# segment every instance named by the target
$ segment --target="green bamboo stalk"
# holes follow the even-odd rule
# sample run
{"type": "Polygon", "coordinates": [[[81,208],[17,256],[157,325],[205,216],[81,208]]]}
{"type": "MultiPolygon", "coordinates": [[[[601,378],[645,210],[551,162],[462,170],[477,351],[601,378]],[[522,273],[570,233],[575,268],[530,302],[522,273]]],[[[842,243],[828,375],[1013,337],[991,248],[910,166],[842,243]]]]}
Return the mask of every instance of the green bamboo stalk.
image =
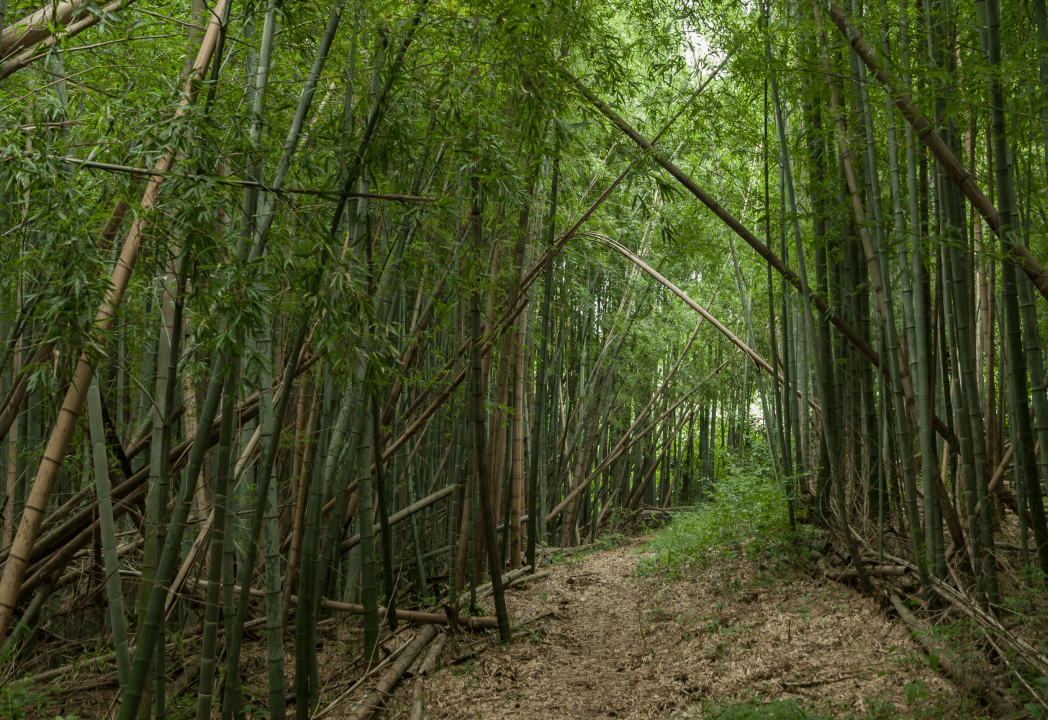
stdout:
{"type": "MultiPolygon", "coordinates": [[[[362,434],[358,438],[358,493],[357,524],[361,538],[360,547],[361,577],[361,603],[364,609],[363,630],[363,651],[368,667],[377,660],[376,655],[379,629],[378,600],[374,538],[375,534],[373,496],[370,467],[367,458],[370,445],[362,434]]],[[[361,402],[365,408],[375,400],[371,396],[361,402]]]]}
{"type": "MultiPolygon", "coordinates": [[[[768,401],[762,372],[757,371],[757,375],[759,394],[772,464],[772,471],[777,482],[783,476],[779,461],[774,436],[770,422],[771,416],[771,407],[768,401]]],[[[746,295],[742,273],[738,260],[733,235],[729,233],[729,247],[736,278],[736,283],[747,329],[749,347],[756,347],[756,342],[749,302],[746,295]]],[[[792,494],[786,486],[787,505],[791,531],[796,529],[795,511],[792,494]]],[[[770,40],[766,35],[765,44],[766,57],[770,63],[771,57],[770,40]]],[[[724,190],[718,164],[718,186],[723,196],[724,190]]],[[[747,387],[743,396],[748,399],[750,395],[747,387]]],[[[745,423],[748,428],[748,406],[745,411],[747,418],[745,423]]],[[[763,24],[767,25],[767,16],[765,15],[763,24]]],[[[716,163],[716,153],[714,149],[714,158],[716,163]]],[[[749,362],[745,368],[748,372],[749,362]]]]}
{"type": "MultiPolygon", "coordinates": [[[[277,0],[268,0],[261,39],[256,63],[251,67],[252,63],[245,63],[248,76],[247,93],[247,100],[250,105],[250,125],[248,137],[252,152],[247,161],[246,173],[249,179],[257,183],[264,183],[262,163],[257,153],[262,137],[264,107],[270,72],[271,59],[276,31],[278,4],[277,0]]],[[[237,256],[244,259],[247,255],[247,249],[255,233],[255,223],[257,204],[257,192],[255,187],[245,187],[242,198],[241,215],[241,233],[237,256]]],[[[253,48],[249,47],[249,59],[253,52],[253,48]]],[[[253,28],[253,17],[250,26],[253,28]]]]}
{"type": "MultiPolygon", "coordinates": [[[[163,516],[168,500],[168,466],[167,461],[171,435],[171,425],[168,418],[175,396],[177,362],[181,332],[180,308],[176,304],[176,297],[179,291],[177,276],[181,265],[178,248],[173,248],[160,281],[160,295],[161,325],[157,337],[155,406],[152,413],[152,441],[150,446],[149,485],[146,506],[146,533],[140,596],[145,606],[151,590],[161,549],[165,543],[166,527],[163,516]]],[[[156,717],[161,720],[165,717],[165,690],[166,668],[164,648],[166,627],[161,624],[154,665],[153,692],[156,717]]]]}
{"type": "MultiPolygon", "coordinates": [[[[544,505],[546,465],[545,458],[546,437],[545,432],[547,393],[547,380],[549,358],[550,308],[551,303],[553,262],[548,262],[544,270],[544,281],[543,298],[540,312],[541,334],[540,349],[535,379],[535,409],[533,419],[533,440],[529,475],[528,516],[527,564],[532,566],[534,573],[536,546],[540,536],[545,539],[545,509],[544,505]]],[[[559,156],[554,156],[550,193],[550,206],[547,222],[547,247],[552,247],[555,241],[557,199],[559,179],[559,156]]]]}
{"type": "MultiPolygon", "coordinates": [[[[212,507],[213,519],[209,550],[208,577],[200,662],[199,684],[196,708],[196,720],[210,720],[214,689],[218,624],[220,609],[220,593],[223,588],[222,578],[224,566],[223,560],[227,531],[227,503],[229,491],[231,446],[234,431],[236,388],[235,375],[231,373],[225,382],[216,470],[213,481],[212,507]]],[[[226,682],[233,682],[227,677],[226,682]]]]}
{"type": "MultiPolygon", "coordinates": [[[[972,459],[965,462],[972,467],[971,490],[981,509],[980,516],[971,529],[971,537],[980,536],[979,552],[972,554],[982,563],[982,573],[988,601],[995,606],[999,601],[990,504],[988,498],[988,483],[985,454],[985,430],[979,402],[975,363],[972,353],[970,302],[968,291],[971,283],[969,274],[965,270],[965,261],[959,248],[951,246],[944,253],[950,255],[949,266],[952,272],[953,313],[956,332],[955,355],[961,379],[961,402],[957,403],[961,419],[970,426],[964,427],[959,423],[963,459],[966,433],[969,442],[972,459]]],[[[963,223],[963,210],[957,197],[946,203],[947,214],[952,211],[952,223],[963,223]]],[[[952,189],[944,186],[948,193],[952,189]]]]}
{"type": "MultiPolygon", "coordinates": [[[[783,375],[786,381],[780,393],[776,386],[774,394],[774,424],[778,439],[784,487],[790,504],[791,526],[795,522],[793,514],[794,484],[792,476],[792,459],[786,430],[790,401],[786,401],[785,416],[782,399],[784,393],[789,399],[792,386],[786,363],[780,361],[776,332],[774,291],[772,268],[767,265],[769,334],[773,375],[777,374],[779,365],[782,365],[783,375]]],[[[769,87],[768,78],[764,77],[763,113],[763,136],[762,149],[764,197],[765,243],[767,247],[772,247],[771,228],[770,187],[769,178],[770,172],[768,138],[769,98],[769,87]]],[[[692,431],[689,429],[688,449],[690,463],[693,450],[692,431]]],[[[689,490],[689,501],[692,494],[689,490]]]]}
{"type": "MultiPolygon", "coordinates": [[[[288,353],[280,390],[273,415],[273,430],[271,443],[262,450],[262,459],[257,468],[258,484],[256,488],[257,499],[238,577],[241,593],[236,619],[233,625],[233,637],[228,641],[227,662],[227,676],[238,677],[244,625],[250,603],[249,594],[257,557],[257,541],[261,534],[261,527],[264,519],[265,507],[281,434],[300,354],[309,324],[311,310],[309,305],[301,317],[288,353]]],[[[234,683],[227,682],[224,687],[223,716],[228,717],[232,710],[239,687],[234,687],[234,683]]],[[[316,280],[321,280],[319,271],[316,280]]]]}
{"type": "MultiPolygon", "coordinates": [[[[807,336],[813,345],[816,338],[810,291],[804,259],[804,253],[798,218],[798,212],[788,151],[784,112],[779,96],[777,76],[771,73],[772,94],[780,149],[781,169],[791,212],[798,271],[802,289],[804,326],[807,336]]],[[[826,370],[819,361],[814,364],[816,382],[822,410],[819,414],[822,427],[822,436],[829,456],[828,465],[832,465],[838,457],[830,409],[834,407],[834,398],[826,370]]],[[[856,568],[861,584],[866,591],[872,593],[872,588],[852,535],[846,507],[843,501],[843,487],[839,487],[837,495],[839,519],[852,560],[856,568]]],[[[824,358],[829,356],[829,336],[827,323],[827,332],[822,336],[819,351],[824,358]]],[[[816,155],[816,159],[821,159],[821,155],[816,155]]]]}
{"type": "MultiPolygon", "coordinates": [[[[461,417],[461,407],[449,408],[454,446],[452,463],[449,472],[449,481],[455,484],[456,488],[451,497],[447,519],[447,545],[449,549],[448,566],[448,592],[449,602],[456,598],[459,580],[462,570],[458,565],[458,551],[461,516],[464,511],[468,482],[463,465],[465,464],[465,453],[463,436],[466,422],[461,417]]],[[[457,300],[455,313],[456,337],[460,337],[462,327],[461,302],[457,300]]]]}
{"type": "MultiPolygon", "coordinates": [[[[1026,483],[1022,481],[1018,467],[1020,458],[1016,455],[1012,461],[1016,467],[1016,478],[1015,487],[1019,512],[1018,519],[1020,530],[1020,543],[1027,584],[1032,588],[1034,571],[1032,567],[1029,546],[1029,529],[1026,522],[1026,517],[1028,510],[1028,504],[1026,496],[1026,483]]],[[[1022,449],[1017,434],[1017,429],[1020,425],[1015,413],[1015,406],[1009,401],[1008,410],[1010,419],[1009,428],[1013,450],[1017,448],[1022,449]]],[[[999,305],[996,320],[999,326],[1003,330],[1005,323],[1002,316],[1003,309],[999,305]]],[[[1006,344],[1002,344],[1001,351],[1003,361],[1007,363],[1008,348],[1006,344]]]]}
{"type": "Polygon", "coordinates": [[[372,446],[375,459],[375,475],[381,532],[382,548],[383,575],[385,588],[387,613],[386,620],[391,631],[395,631],[398,625],[395,606],[396,586],[396,578],[393,572],[393,541],[389,523],[389,503],[391,499],[386,483],[381,441],[382,431],[378,410],[378,402],[370,402],[373,438],[372,446]]]}
{"type": "MultiPolygon", "coordinates": [[[[284,665],[284,648],[282,626],[281,561],[279,552],[280,538],[277,511],[278,502],[277,481],[271,478],[264,517],[264,541],[266,597],[265,601],[266,617],[267,662],[269,691],[269,720],[284,720],[286,713],[284,665]]],[[[271,340],[268,330],[270,323],[266,322],[266,329],[256,342],[256,348],[263,359],[259,371],[260,404],[259,409],[260,442],[262,447],[267,447],[274,442],[274,432],[272,372],[270,363],[272,359],[271,340]]]]}
{"type": "MultiPolygon", "coordinates": [[[[910,347],[910,356],[916,360],[915,389],[919,445],[921,449],[921,470],[925,485],[924,513],[926,518],[931,517],[935,510],[928,487],[937,472],[934,431],[931,424],[934,396],[933,372],[929,356],[932,341],[926,296],[923,290],[912,294],[914,331],[910,347]]],[[[907,122],[906,129],[906,156],[909,223],[908,230],[910,238],[911,256],[910,271],[915,281],[923,278],[922,237],[918,204],[918,184],[914,128],[907,122]]],[[[900,6],[899,23],[904,83],[909,84],[910,58],[908,16],[905,6],[900,6]]],[[[937,540],[926,526],[925,541],[930,548],[937,540]]],[[[890,106],[886,105],[889,116],[893,113],[890,106]]],[[[887,40],[884,49],[887,53],[887,40]]]]}
{"type": "MultiPolygon", "coordinates": [[[[421,531],[419,521],[416,515],[412,515],[409,521],[410,523],[411,541],[416,563],[416,595],[419,600],[427,596],[426,568],[423,556],[421,531]]],[[[407,501],[410,506],[417,500],[417,494],[415,490],[415,473],[416,464],[412,462],[415,454],[423,442],[421,437],[417,442],[408,460],[405,470],[407,501]]]]}
{"type": "MultiPolygon", "coordinates": [[[[323,503],[324,483],[332,441],[331,417],[336,394],[334,374],[329,371],[325,378],[319,426],[320,431],[314,463],[307,507],[302,560],[299,579],[295,629],[295,677],[294,684],[297,698],[302,698],[302,702],[296,702],[296,718],[307,719],[318,693],[315,636],[315,627],[320,598],[314,581],[318,563],[316,557],[320,531],[320,516],[323,503]]],[[[348,420],[347,401],[342,401],[340,415],[348,420]]]]}
{"type": "Polygon", "coordinates": [[[131,663],[128,649],[123,591],[120,579],[108,464],[101,403],[96,374],[87,395],[89,425],[91,438],[101,539],[106,577],[106,587],[114,649],[117,663],[118,681],[122,689],[126,686],[130,672],[131,663]]]}
{"type": "Polygon", "coordinates": [[[882,284],[889,277],[883,245],[866,230],[864,215],[843,121],[838,107],[837,92],[825,44],[821,42],[822,61],[827,84],[830,89],[831,108],[835,116],[839,148],[852,201],[853,211],[870,270],[870,275],[877,297],[887,343],[889,372],[894,402],[895,432],[897,445],[906,442],[906,447],[900,447],[899,456],[907,499],[907,512],[915,558],[923,588],[928,592],[929,577],[917,504],[915,479],[913,475],[912,456],[908,449],[908,434],[906,424],[906,404],[900,362],[899,343],[890,288],[882,284]]]}
{"type": "MultiPolygon", "coordinates": [[[[302,85],[296,111],[289,128],[273,178],[268,185],[271,190],[278,191],[282,188],[291,166],[291,162],[297,149],[305,120],[309,113],[319,79],[323,72],[332,43],[340,23],[344,0],[336,0],[331,7],[325,28],[314,54],[314,59],[308,74],[302,85]]],[[[275,216],[275,209],[278,198],[278,192],[267,192],[262,197],[253,225],[254,239],[249,258],[254,260],[262,256],[266,247],[270,227],[275,216]]],[[[258,82],[268,83],[268,72],[263,76],[260,72],[258,82]]]]}
{"type": "MultiPolygon", "coordinates": [[[[372,303],[381,326],[388,326],[392,310],[392,296],[397,286],[405,250],[412,241],[422,218],[418,213],[410,212],[398,229],[396,247],[391,250],[392,257],[382,273],[380,287],[372,303]]],[[[338,561],[338,551],[343,531],[343,519],[349,498],[348,493],[349,480],[354,476],[354,465],[351,461],[344,475],[345,481],[339,483],[335,489],[335,503],[327,525],[316,577],[319,589],[325,587],[331,566],[338,561]]],[[[443,157],[447,144],[441,144],[430,173],[426,175],[428,152],[423,155],[411,187],[411,193],[416,195],[428,188],[433,176],[443,157]]],[[[364,433],[367,415],[358,411],[351,414],[355,419],[348,448],[357,448],[357,441],[364,433]]],[[[333,479],[335,453],[329,453],[324,486],[331,486],[333,479]]],[[[349,414],[344,422],[340,419],[334,448],[341,450],[341,439],[348,425],[349,414]]],[[[357,377],[362,377],[366,370],[366,360],[361,360],[356,363],[355,372],[357,377]]],[[[365,357],[369,354],[373,339],[367,338],[360,354],[365,357]]],[[[350,461],[356,460],[356,453],[350,450],[347,454],[350,461]]],[[[359,222],[357,226],[362,234],[365,223],[359,222]]],[[[452,253],[457,254],[457,242],[452,253]]]]}
{"type": "MultiPolygon", "coordinates": [[[[358,444],[364,432],[367,416],[362,410],[360,395],[363,391],[359,389],[345,395],[326,458],[323,477],[323,487],[334,493],[335,502],[324,533],[322,548],[318,547],[317,555],[319,559],[314,573],[316,597],[321,597],[326,586],[331,568],[339,556],[339,548],[344,530],[343,523],[349,499],[348,489],[355,474],[358,444]],[[354,426],[348,427],[351,419],[354,426]]],[[[357,378],[365,366],[363,361],[358,361],[355,371],[357,378]]]]}
{"type": "Polygon", "coordinates": [[[1041,106],[1040,110],[1042,139],[1044,145],[1043,158],[1045,163],[1044,167],[1048,169],[1048,58],[1045,54],[1048,49],[1048,13],[1046,7],[1045,0],[1033,0],[1032,6],[1037,32],[1037,38],[1040,45],[1038,53],[1039,57],[1039,79],[1041,95],[1041,106]]]}
{"type": "Polygon", "coordinates": [[[204,401],[199,413],[197,433],[190,451],[190,457],[171,518],[170,528],[157,571],[156,579],[145,615],[145,621],[140,630],[130,677],[122,697],[119,720],[132,720],[137,716],[154,655],[164,614],[169,585],[175,573],[181,548],[181,542],[200,470],[208,444],[211,428],[218,408],[225,372],[229,362],[222,356],[216,362],[204,401]]]}

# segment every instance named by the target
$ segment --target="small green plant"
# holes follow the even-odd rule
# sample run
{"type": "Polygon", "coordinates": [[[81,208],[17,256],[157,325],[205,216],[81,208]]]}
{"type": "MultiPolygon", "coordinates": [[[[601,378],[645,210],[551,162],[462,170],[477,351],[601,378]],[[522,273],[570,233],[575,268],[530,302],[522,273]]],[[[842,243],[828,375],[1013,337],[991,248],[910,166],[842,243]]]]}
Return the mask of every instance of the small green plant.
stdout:
{"type": "Polygon", "coordinates": [[[593,544],[595,550],[605,550],[623,546],[629,544],[629,539],[624,535],[620,533],[610,533],[598,537],[593,544]]]}
{"type": "Polygon", "coordinates": [[[904,689],[906,696],[907,704],[913,706],[920,700],[928,698],[929,696],[926,690],[923,680],[918,679],[904,685],[904,689]]]}
{"type": "MultiPolygon", "coordinates": [[[[31,713],[35,716],[48,716],[50,708],[57,704],[55,700],[51,699],[49,693],[34,686],[31,678],[27,677],[20,680],[13,680],[0,687],[0,716],[6,720],[23,720],[31,713]]],[[[60,720],[76,720],[75,715],[68,718],[60,718],[60,720]]]]}

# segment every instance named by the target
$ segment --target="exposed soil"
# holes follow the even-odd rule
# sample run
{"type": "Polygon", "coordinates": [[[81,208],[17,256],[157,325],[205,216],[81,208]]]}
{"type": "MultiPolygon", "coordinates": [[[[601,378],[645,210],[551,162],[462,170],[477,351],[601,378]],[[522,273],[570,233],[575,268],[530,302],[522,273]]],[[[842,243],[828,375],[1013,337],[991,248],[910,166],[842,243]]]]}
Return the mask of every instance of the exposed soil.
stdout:
{"type": "MultiPolygon", "coordinates": [[[[876,603],[845,586],[820,581],[797,571],[762,583],[759,567],[744,557],[723,558],[687,578],[643,577],[634,573],[644,553],[642,537],[627,545],[552,566],[549,578],[506,594],[511,617],[519,619],[550,613],[534,623],[508,648],[491,643],[485,652],[453,665],[457,647],[476,641],[468,636],[449,644],[441,670],[425,683],[426,718],[703,718],[713,701],[737,701],[755,696],[767,701],[791,697],[839,716],[876,713],[878,703],[893,702],[903,714],[933,707],[947,717],[957,716],[955,689],[932,671],[902,627],[888,620],[876,603]],[[921,679],[928,697],[918,700],[921,708],[907,707],[904,684],[921,679]]],[[[410,689],[401,687],[387,717],[396,717],[409,706],[410,689]]],[[[489,613],[493,611],[489,600],[482,602],[489,613]]]]}

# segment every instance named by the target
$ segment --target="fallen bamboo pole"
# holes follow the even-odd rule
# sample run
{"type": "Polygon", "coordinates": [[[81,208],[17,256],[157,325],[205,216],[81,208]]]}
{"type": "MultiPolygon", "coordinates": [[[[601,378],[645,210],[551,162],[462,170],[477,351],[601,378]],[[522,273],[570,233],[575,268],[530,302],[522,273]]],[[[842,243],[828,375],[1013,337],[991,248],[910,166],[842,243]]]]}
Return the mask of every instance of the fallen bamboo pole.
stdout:
{"type": "Polygon", "coordinates": [[[444,646],[444,635],[438,635],[431,645],[426,656],[419,666],[415,674],[410,720],[423,720],[423,690],[424,678],[433,672],[438,658],[444,646]]]}
{"type": "Polygon", "coordinates": [[[385,674],[378,683],[374,691],[366,695],[352,710],[348,720],[367,720],[379,709],[384,706],[385,700],[399,681],[401,677],[427,645],[435,639],[438,631],[435,627],[429,626],[418,633],[397,661],[385,674]]]}
{"type": "MultiPolygon", "coordinates": [[[[419,611],[404,610],[397,607],[396,611],[398,620],[430,625],[449,625],[448,618],[442,614],[419,611]]],[[[496,618],[492,617],[482,617],[460,616],[457,619],[459,624],[472,630],[498,629],[496,618]]],[[[322,608],[336,612],[359,615],[363,615],[366,611],[362,605],[339,602],[321,598],[320,604],[322,608]]],[[[252,598],[264,599],[266,595],[265,591],[257,588],[251,588],[249,592],[252,598]]],[[[192,584],[194,588],[206,588],[208,584],[207,580],[192,584]]],[[[388,608],[378,607],[379,618],[384,618],[388,608]]],[[[293,594],[290,598],[291,603],[297,605],[298,597],[293,594]]],[[[234,593],[241,593],[241,586],[234,585],[234,593]]]]}

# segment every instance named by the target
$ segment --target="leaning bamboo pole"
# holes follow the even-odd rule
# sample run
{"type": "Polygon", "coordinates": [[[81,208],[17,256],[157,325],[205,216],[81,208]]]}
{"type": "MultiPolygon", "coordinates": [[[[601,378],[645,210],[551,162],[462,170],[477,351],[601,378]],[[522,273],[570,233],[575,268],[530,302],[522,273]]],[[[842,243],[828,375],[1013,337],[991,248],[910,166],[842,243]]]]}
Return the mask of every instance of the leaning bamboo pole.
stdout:
{"type": "MultiPolygon", "coordinates": [[[[788,267],[746,227],[710,196],[690,177],[675,165],[606,104],[586,87],[584,83],[562,66],[557,69],[570,81],[587,100],[641,148],[652,153],[653,159],[728,226],[804,296],[805,292],[798,274],[788,267]]],[[[887,376],[888,370],[877,353],[843,318],[832,312],[825,298],[815,292],[809,291],[812,302],[864,357],[887,376]]],[[[937,416],[933,416],[933,424],[939,435],[952,443],[957,442],[946,424],[937,416]]],[[[904,382],[908,405],[912,401],[912,386],[904,382]]]]}
{"type": "MultiPolygon", "coordinates": [[[[1000,231],[1000,219],[997,209],[976,183],[972,175],[939,136],[932,125],[916,106],[910,94],[894,84],[873,47],[868,43],[841,8],[830,1],[827,6],[832,19],[867,67],[889,92],[895,105],[915,130],[920,138],[957,185],[974,208],[984,217],[996,234],[1000,231]]],[[[1016,262],[1024,271],[1044,298],[1048,301],[1048,274],[1022,243],[1007,242],[1002,242],[1002,248],[1013,253],[1016,262]]]]}
{"type": "Polygon", "coordinates": [[[0,58],[6,57],[45,38],[51,34],[51,28],[64,26],[72,20],[81,16],[87,12],[89,4],[88,0],[73,0],[55,5],[48,4],[21,19],[11,23],[4,27],[0,36],[0,58]]]}
{"type": "MultiPolygon", "coordinates": [[[[65,397],[31,490],[0,585],[0,637],[5,636],[17,601],[25,571],[35,543],[51,493],[77,424],[94,371],[94,360],[85,351],[81,356],[65,397]]],[[[136,264],[143,240],[148,211],[156,204],[163,179],[161,175],[152,174],[140,202],[142,214],[132,225],[109,281],[110,287],[93,321],[98,333],[104,333],[112,326],[136,264]]],[[[184,134],[190,126],[179,121],[185,116],[195,99],[219,39],[221,19],[229,0],[218,0],[200,45],[190,73],[183,84],[178,107],[172,119],[172,125],[184,134]]],[[[174,163],[176,154],[173,144],[154,166],[154,173],[166,173],[174,163]]]]}

